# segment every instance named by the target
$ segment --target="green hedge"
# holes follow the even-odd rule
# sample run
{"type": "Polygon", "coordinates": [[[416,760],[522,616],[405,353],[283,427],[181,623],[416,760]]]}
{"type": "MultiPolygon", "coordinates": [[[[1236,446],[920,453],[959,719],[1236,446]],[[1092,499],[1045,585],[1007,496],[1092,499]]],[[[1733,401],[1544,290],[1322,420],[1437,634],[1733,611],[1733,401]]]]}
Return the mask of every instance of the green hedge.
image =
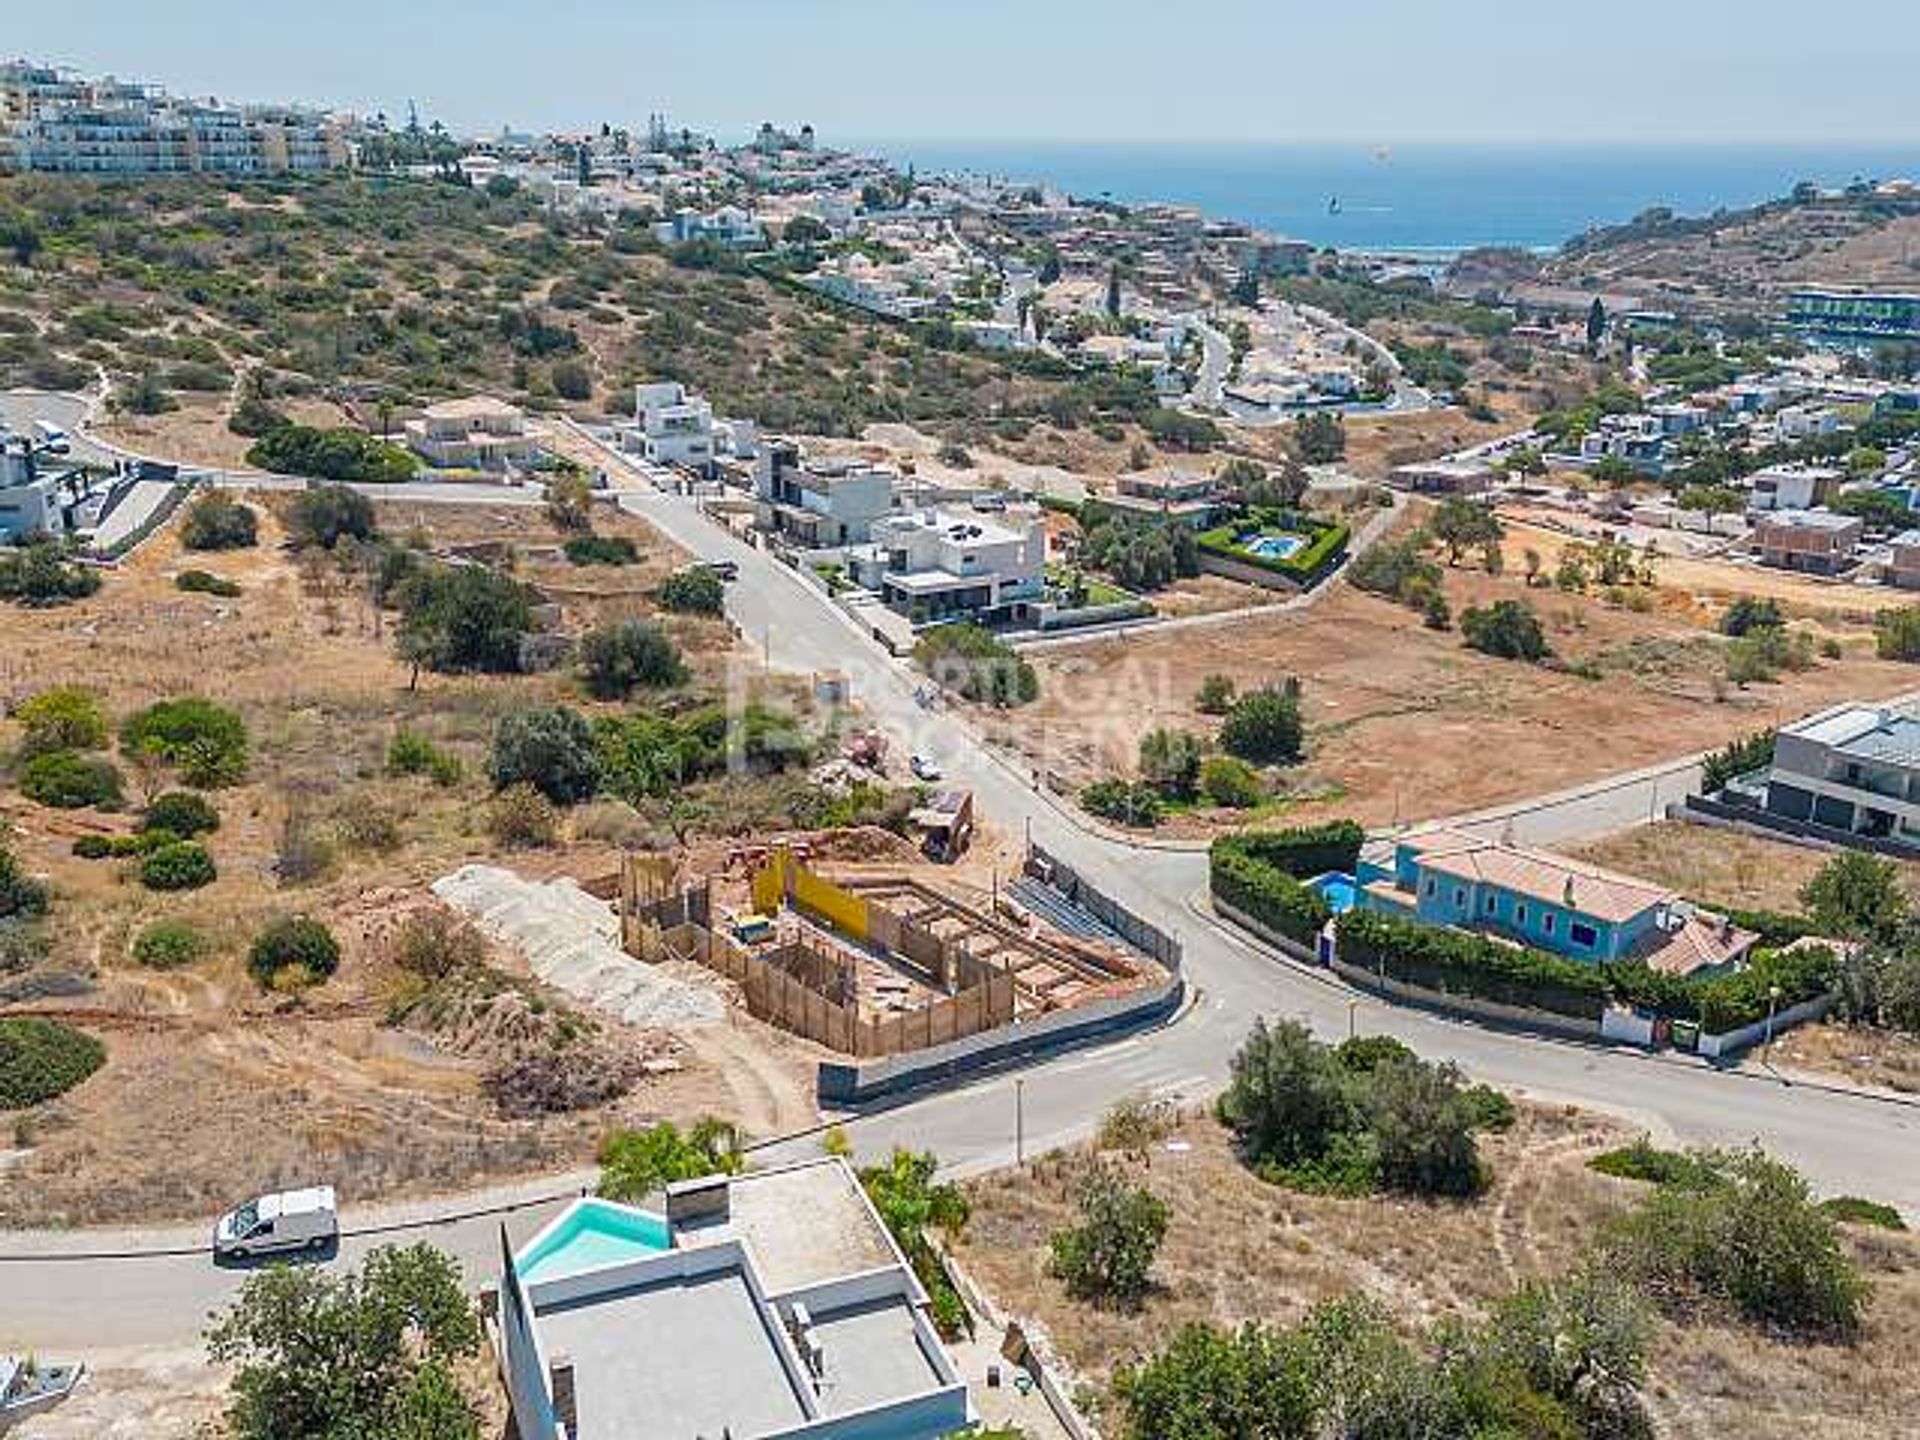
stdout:
{"type": "Polygon", "coordinates": [[[1282,870],[1247,853],[1230,838],[1215,842],[1210,857],[1210,887],[1212,897],[1296,942],[1311,946],[1333,912],[1323,896],[1282,870]]]}
{"type": "Polygon", "coordinates": [[[1610,994],[1606,968],[1497,942],[1471,933],[1367,911],[1353,909],[1336,922],[1341,960],[1402,983],[1512,1006],[1595,1020],[1602,1014],[1610,994]]]}
{"type": "Polygon", "coordinates": [[[1331,872],[1353,873],[1365,840],[1365,830],[1353,821],[1341,820],[1310,827],[1228,836],[1214,843],[1214,851],[1232,850],[1278,869],[1301,881],[1331,872]]]}
{"type": "Polygon", "coordinates": [[[1199,534],[1198,547],[1205,553],[1286,577],[1304,586],[1313,584],[1332,568],[1345,552],[1350,536],[1345,524],[1320,522],[1291,512],[1255,511],[1249,516],[1199,534]],[[1280,528],[1311,536],[1307,544],[1285,559],[1253,554],[1241,548],[1238,537],[1252,529],[1280,528]]]}

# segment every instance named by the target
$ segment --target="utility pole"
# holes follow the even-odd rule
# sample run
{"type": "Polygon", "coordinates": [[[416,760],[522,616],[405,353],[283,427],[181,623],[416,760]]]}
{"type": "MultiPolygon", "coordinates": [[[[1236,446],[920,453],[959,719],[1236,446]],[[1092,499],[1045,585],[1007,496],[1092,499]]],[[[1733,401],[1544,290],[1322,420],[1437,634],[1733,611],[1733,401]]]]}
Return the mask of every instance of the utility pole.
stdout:
{"type": "Polygon", "coordinates": [[[1016,1114],[1016,1167],[1024,1166],[1024,1077],[1015,1077],[1016,1114]]]}

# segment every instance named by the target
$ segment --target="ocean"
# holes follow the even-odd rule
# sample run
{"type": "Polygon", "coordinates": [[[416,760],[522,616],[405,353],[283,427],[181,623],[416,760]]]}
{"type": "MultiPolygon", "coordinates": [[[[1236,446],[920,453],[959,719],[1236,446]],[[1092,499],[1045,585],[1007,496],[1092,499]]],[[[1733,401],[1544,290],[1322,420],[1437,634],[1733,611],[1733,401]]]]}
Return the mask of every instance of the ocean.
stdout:
{"type": "Polygon", "coordinates": [[[1446,253],[1488,244],[1551,250],[1592,226],[1624,222],[1654,205],[1693,215],[1784,196],[1802,179],[1829,187],[1864,178],[1920,177],[1920,143],[1840,145],[1622,145],[1167,143],[879,141],[855,147],[928,172],[970,172],[1021,181],[1046,181],[1079,196],[1129,202],[1170,201],[1301,240],[1348,249],[1446,253]]]}

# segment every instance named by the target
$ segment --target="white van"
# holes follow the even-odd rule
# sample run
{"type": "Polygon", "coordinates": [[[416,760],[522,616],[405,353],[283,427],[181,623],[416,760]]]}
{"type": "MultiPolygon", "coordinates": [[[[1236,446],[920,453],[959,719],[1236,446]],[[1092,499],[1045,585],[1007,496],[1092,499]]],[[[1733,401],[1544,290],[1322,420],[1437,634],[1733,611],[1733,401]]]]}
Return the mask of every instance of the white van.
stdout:
{"type": "Polygon", "coordinates": [[[241,1259],[261,1255],[322,1248],[337,1240],[339,1231],[334,1189],[328,1185],[263,1195],[221,1216],[214,1231],[213,1252],[216,1259],[241,1259]]]}
{"type": "Polygon", "coordinates": [[[40,448],[50,453],[63,455],[69,453],[71,447],[69,439],[64,430],[48,421],[42,420],[36,421],[34,427],[40,448]]]}

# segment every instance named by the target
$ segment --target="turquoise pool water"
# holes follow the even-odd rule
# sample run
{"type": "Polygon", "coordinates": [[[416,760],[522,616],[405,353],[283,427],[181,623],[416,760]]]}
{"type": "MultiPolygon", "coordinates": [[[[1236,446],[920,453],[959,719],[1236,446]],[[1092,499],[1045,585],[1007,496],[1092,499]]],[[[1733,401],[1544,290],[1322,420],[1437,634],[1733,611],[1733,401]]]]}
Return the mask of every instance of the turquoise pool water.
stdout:
{"type": "Polygon", "coordinates": [[[662,1217],[589,1198],[568,1214],[558,1227],[537,1240],[531,1248],[515,1260],[522,1282],[531,1284],[631,1261],[673,1248],[666,1223],[662,1217]]]}
{"type": "Polygon", "coordinates": [[[1311,887],[1320,893],[1337,915],[1353,909],[1356,902],[1356,882],[1354,876],[1335,872],[1321,875],[1310,882],[1311,887]]]}
{"type": "Polygon", "coordinates": [[[1244,542],[1242,548],[1250,554],[1264,558],[1282,560],[1289,558],[1302,549],[1308,543],[1304,537],[1293,534],[1262,534],[1244,542]]]}

